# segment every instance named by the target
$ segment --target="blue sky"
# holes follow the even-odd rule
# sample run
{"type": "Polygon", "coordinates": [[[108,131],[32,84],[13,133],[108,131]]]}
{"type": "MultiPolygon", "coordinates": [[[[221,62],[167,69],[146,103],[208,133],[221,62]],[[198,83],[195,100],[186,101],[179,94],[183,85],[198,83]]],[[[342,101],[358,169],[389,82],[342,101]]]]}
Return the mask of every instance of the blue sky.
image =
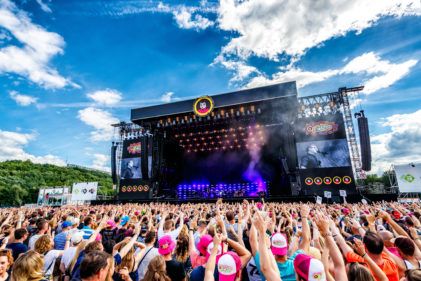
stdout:
{"type": "Polygon", "coordinates": [[[302,0],[298,9],[295,1],[235,0],[205,1],[161,1],[126,0],[116,1],[82,0],[24,0],[18,1],[0,0],[0,143],[0,161],[11,159],[29,159],[35,162],[63,165],[67,162],[105,170],[109,169],[109,151],[113,130],[109,125],[120,120],[128,121],[131,108],[274,83],[297,80],[300,96],[331,92],[342,86],[366,85],[366,89],[353,99],[355,110],[363,108],[369,117],[375,173],[388,168],[391,163],[420,162],[421,154],[421,5],[419,1],[403,0],[377,1],[360,0],[352,1],[320,1],[302,0]]]}

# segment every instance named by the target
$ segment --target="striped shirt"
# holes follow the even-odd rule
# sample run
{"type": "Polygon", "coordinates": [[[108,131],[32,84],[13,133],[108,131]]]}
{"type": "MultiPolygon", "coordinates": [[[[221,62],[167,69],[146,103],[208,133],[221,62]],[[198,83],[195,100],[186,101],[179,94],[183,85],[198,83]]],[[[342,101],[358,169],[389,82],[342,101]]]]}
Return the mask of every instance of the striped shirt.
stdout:
{"type": "Polygon", "coordinates": [[[83,239],[88,240],[94,232],[94,230],[88,226],[84,226],[82,229],[83,233],[84,231],[83,238],[83,239]]]}

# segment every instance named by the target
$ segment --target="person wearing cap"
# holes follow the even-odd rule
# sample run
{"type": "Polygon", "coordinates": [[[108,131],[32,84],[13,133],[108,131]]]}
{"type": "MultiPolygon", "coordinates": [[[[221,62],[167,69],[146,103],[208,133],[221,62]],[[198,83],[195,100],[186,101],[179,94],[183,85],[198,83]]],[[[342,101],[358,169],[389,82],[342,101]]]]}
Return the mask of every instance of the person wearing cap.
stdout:
{"type": "MultiPolygon", "coordinates": [[[[321,261],[305,254],[298,254],[294,260],[294,267],[296,274],[296,281],[326,281],[325,269],[321,261]]],[[[345,279],[337,279],[340,280],[347,280],[345,279]]]]}
{"type": "Polygon", "coordinates": [[[218,280],[221,281],[237,281],[241,280],[241,271],[242,267],[241,260],[237,253],[230,251],[225,253],[221,255],[221,247],[222,237],[219,233],[214,235],[213,242],[210,243],[209,256],[205,271],[204,281],[215,281],[215,264],[217,264],[218,280]]]}
{"type": "MultiPolygon", "coordinates": [[[[310,242],[310,229],[307,220],[309,213],[309,208],[305,205],[303,205],[300,210],[302,222],[302,238],[298,247],[298,250],[294,252],[291,256],[288,256],[288,243],[287,239],[285,235],[281,233],[274,233],[270,238],[270,248],[272,253],[275,258],[282,280],[293,281],[295,280],[295,275],[293,263],[295,258],[298,254],[302,254],[309,250],[310,242]]],[[[250,233],[250,243],[253,255],[257,269],[261,272],[260,253],[258,250],[259,246],[257,238],[256,229],[252,226],[250,233]]],[[[265,280],[264,276],[261,276],[262,280],[265,280]]]]}
{"type": "Polygon", "coordinates": [[[68,221],[64,221],[61,225],[62,230],[59,234],[55,236],[54,241],[54,249],[59,250],[64,250],[64,249],[66,242],[67,237],[69,233],[69,231],[72,227],[72,223],[68,221]]]}
{"type": "MultiPolygon", "coordinates": [[[[226,252],[229,247],[237,254],[240,260],[241,269],[248,263],[251,257],[251,253],[241,244],[224,236],[221,238],[224,244],[218,245],[215,250],[217,254],[216,258],[218,261],[222,253],[226,252]]],[[[207,262],[210,256],[210,254],[217,244],[213,242],[213,237],[211,240],[206,242],[207,246],[202,248],[197,249],[201,252],[202,256],[204,251],[205,260],[206,262],[202,265],[197,267],[191,272],[190,277],[190,281],[201,281],[204,279],[207,262]]],[[[218,275],[215,270],[215,275],[218,276],[218,275]]],[[[219,235],[216,232],[215,235],[219,235]]],[[[216,279],[219,277],[215,277],[216,279]]]]}
{"type": "Polygon", "coordinates": [[[66,270],[74,257],[77,250],[77,246],[83,241],[83,233],[82,231],[78,231],[73,233],[70,239],[70,247],[65,250],[64,251],[61,260],[60,265],[60,269],[63,274],[66,270]]]}
{"type": "Polygon", "coordinates": [[[170,235],[165,235],[160,238],[158,242],[159,246],[158,251],[160,255],[165,259],[166,265],[167,274],[171,279],[173,281],[185,281],[186,275],[183,263],[177,261],[173,259],[173,253],[176,245],[175,242],[170,235]]]}

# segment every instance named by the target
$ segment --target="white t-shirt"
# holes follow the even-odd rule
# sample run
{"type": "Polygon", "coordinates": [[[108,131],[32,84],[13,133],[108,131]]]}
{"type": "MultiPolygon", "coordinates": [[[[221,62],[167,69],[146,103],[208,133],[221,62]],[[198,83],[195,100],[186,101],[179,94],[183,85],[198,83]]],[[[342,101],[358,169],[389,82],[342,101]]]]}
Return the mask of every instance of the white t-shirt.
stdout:
{"type": "Polygon", "coordinates": [[[141,259],[142,261],[137,270],[138,274],[138,280],[142,280],[147,272],[148,266],[151,260],[155,257],[159,255],[158,249],[153,247],[149,247],[145,249],[145,254],[141,259]],[[142,259],[143,257],[143,261],[142,259]]]}
{"type": "Polygon", "coordinates": [[[43,235],[37,234],[36,234],[31,237],[30,238],[28,243],[28,247],[32,250],[34,250],[35,244],[38,239],[39,238],[43,235]]]}
{"type": "Polygon", "coordinates": [[[68,249],[64,250],[63,255],[61,261],[61,263],[63,263],[66,269],[67,269],[71,262],[74,257],[75,253],[76,253],[77,247],[69,247],[68,249]]]}
{"type": "Polygon", "coordinates": [[[178,228],[172,231],[165,233],[164,232],[162,228],[158,229],[158,240],[164,236],[169,235],[170,235],[173,241],[176,242],[179,234],[181,232],[182,226],[179,226],[178,228]]]}
{"type": "Polygon", "coordinates": [[[50,250],[44,257],[44,267],[43,269],[45,273],[45,275],[52,275],[54,267],[54,264],[56,260],[61,254],[64,251],[60,250],[50,250]]]}

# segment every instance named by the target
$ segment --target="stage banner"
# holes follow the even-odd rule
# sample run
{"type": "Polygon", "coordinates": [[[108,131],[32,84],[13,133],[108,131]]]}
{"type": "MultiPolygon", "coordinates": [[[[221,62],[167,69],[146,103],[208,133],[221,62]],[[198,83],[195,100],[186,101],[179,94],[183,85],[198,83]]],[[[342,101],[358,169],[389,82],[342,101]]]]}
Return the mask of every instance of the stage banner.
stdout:
{"type": "Polygon", "coordinates": [[[83,182],[81,183],[74,183],[72,187],[72,192],[71,201],[95,201],[97,196],[98,182],[83,182]]]}
{"type": "Polygon", "coordinates": [[[148,151],[147,146],[146,137],[140,137],[140,138],[129,140],[125,140],[123,143],[119,189],[119,199],[144,199],[151,198],[151,190],[149,181],[147,179],[149,178],[147,166],[142,168],[142,159],[148,160],[145,156],[148,151]],[[144,171],[146,175],[143,175],[144,171]]]}
{"type": "Polygon", "coordinates": [[[415,192],[413,193],[421,192],[421,164],[408,164],[404,165],[395,165],[394,168],[396,174],[396,178],[398,182],[399,190],[401,192],[415,192]]]}
{"type": "Polygon", "coordinates": [[[296,130],[295,132],[298,163],[302,187],[307,194],[323,194],[324,191],[332,192],[332,195],[339,195],[339,190],[345,190],[349,194],[356,193],[350,155],[343,118],[341,113],[337,113],[331,115],[306,118],[299,119],[296,124],[296,130]]]}

